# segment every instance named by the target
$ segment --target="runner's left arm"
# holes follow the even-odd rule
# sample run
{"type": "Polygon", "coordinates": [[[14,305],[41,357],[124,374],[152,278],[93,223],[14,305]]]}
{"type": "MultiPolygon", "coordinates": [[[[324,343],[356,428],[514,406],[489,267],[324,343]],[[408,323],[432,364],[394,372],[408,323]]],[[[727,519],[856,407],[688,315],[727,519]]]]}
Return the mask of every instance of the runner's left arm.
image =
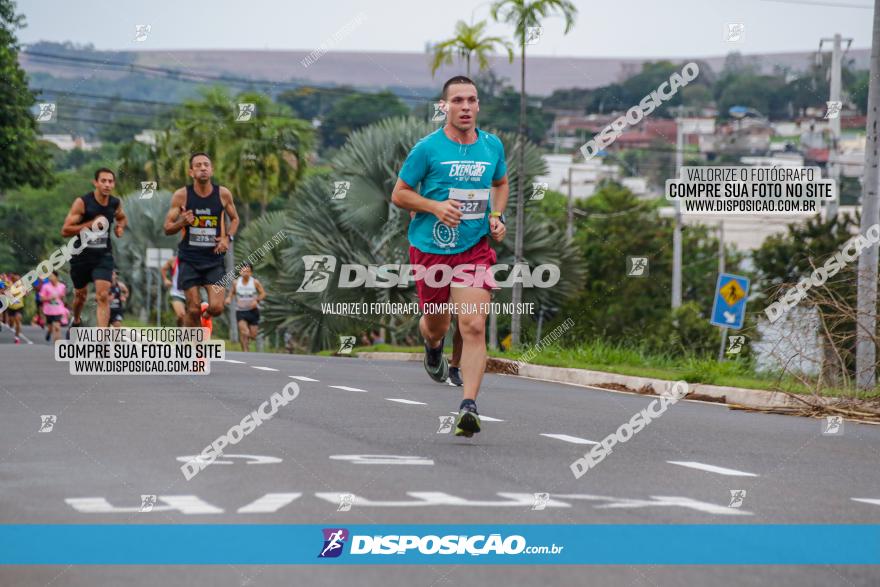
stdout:
{"type": "MultiPolygon", "coordinates": [[[[492,212],[504,212],[509,198],[509,182],[506,174],[499,179],[492,182],[492,212]]],[[[506,226],[497,216],[490,216],[489,223],[490,229],[490,233],[493,239],[499,242],[503,239],[506,233],[506,226]]]]}
{"type": "Polygon", "coordinates": [[[508,203],[510,187],[506,173],[505,175],[498,180],[492,182],[492,202],[491,207],[492,211],[504,212],[508,203]]]}
{"type": "Polygon", "coordinates": [[[257,299],[253,307],[255,307],[266,298],[266,293],[262,285],[259,280],[254,279],[255,287],[258,293],[257,299]]]}
{"type": "Polygon", "coordinates": [[[120,289],[121,295],[121,300],[124,304],[125,303],[129,295],[129,290],[126,285],[122,282],[118,280],[118,285],[120,289]]]}
{"type": "Polygon", "coordinates": [[[218,246],[214,249],[215,253],[224,253],[228,248],[229,243],[228,236],[235,236],[239,225],[239,217],[230,190],[222,186],[220,188],[220,196],[223,207],[230,220],[227,230],[225,226],[225,223],[221,221],[221,235],[218,239],[218,246]]]}
{"type": "Polygon", "coordinates": [[[115,233],[118,238],[122,237],[124,230],[127,226],[127,217],[123,210],[122,203],[121,200],[115,215],[116,228],[115,226],[115,233]]]}

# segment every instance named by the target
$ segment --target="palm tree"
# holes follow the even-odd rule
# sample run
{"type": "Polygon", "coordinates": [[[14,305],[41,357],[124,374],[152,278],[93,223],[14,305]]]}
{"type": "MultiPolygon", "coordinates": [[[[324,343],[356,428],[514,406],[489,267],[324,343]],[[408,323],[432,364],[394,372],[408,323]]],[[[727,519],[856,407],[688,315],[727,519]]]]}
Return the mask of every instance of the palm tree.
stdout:
{"type": "Polygon", "coordinates": [[[230,146],[220,159],[222,166],[227,172],[231,184],[235,185],[243,201],[260,203],[260,214],[265,214],[269,202],[277,195],[291,193],[302,177],[306,167],[306,158],[313,145],[313,130],[309,122],[292,118],[283,118],[281,114],[290,114],[289,110],[279,110],[266,95],[255,93],[245,93],[238,96],[236,103],[252,103],[256,105],[256,113],[253,119],[245,123],[236,123],[229,130],[230,146]]]}
{"type": "Polygon", "coordinates": [[[509,62],[512,62],[514,54],[511,43],[499,37],[483,36],[487,23],[482,21],[474,25],[470,25],[464,21],[457,21],[454,37],[436,44],[432,47],[433,53],[433,59],[431,71],[433,77],[442,64],[452,65],[455,55],[466,60],[468,78],[471,74],[471,57],[476,56],[480,71],[489,68],[488,56],[495,50],[496,44],[508,53],[509,62]]]}
{"type": "MultiPolygon", "coordinates": [[[[223,88],[213,88],[204,92],[201,99],[187,101],[173,116],[168,127],[160,133],[151,157],[147,157],[137,148],[128,145],[122,152],[123,166],[132,175],[142,175],[141,180],[162,178],[161,188],[174,189],[188,183],[188,160],[191,153],[203,151],[211,155],[223,183],[229,186],[237,201],[246,204],[258,203],[263,214],[272,199],[279,195],[292,193],[303,176],[309,152],[315,142],[311,123],[295,118],[288,107],[274,104],[267,96],[257,93],[242,93],[233,99],[223,88]],[[253,117],[246,122],[235,122],[238,103],[252,103],[256,105],[253,117]]],[[[242,214],[246,224],[249,219],[249,207],[245,205],[242,214]]]]}
{"type": "MultiPolygon", "coordinates": [[[[491,6],[491,14],[493,19],[514,25],[516,38],[521,50],[521,81],[520,112],[517,149],[520,160],[520,173],[525,173],[525,168],[523,164],[526,120],[526,95],[525,82],[527,29],[540,26],[541,19],[555,12],[561,12],[565,20],[565,35],[572,29],[577,10],[573,3],[568,0],[499,0],[491,6]]],[[[517,205],[515,227],[516,238],[515,245],[515,259],[521,263],[523,250],[523,237],[526,231],[522,229],[524,218],[524,177],[517,185],[517,205]]],[[[519,315],[515,313],[512,317],[512,347],[519,346],[521,324],[519,315]]],[[[513,303],[520,303],[522,299],[522,284],[516,284],[513,289],[513,303]]]]}

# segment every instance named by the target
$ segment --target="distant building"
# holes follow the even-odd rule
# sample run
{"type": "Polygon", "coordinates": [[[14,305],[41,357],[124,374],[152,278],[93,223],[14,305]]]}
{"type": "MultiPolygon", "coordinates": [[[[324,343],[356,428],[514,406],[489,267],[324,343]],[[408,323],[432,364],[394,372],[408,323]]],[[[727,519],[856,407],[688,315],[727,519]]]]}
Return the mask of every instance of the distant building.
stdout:
{"type": "Polygon", "coordinates": [[[139,133],[134,136],[134,141],[152,146],[154,146],[157,144],[157,138],[160,131],[151,129],[144,129],[139,133]]]}
{"type": "Polygon", "coordinates": [[[566,196],[569,192],[569,170],[571,170],[571,189],[572,197],[576,199],[590,198],[594,194],[599,183],[605,180],[612,180],[617,181],[632,191],[636,195],[642,197],[648,197],[647,179],[642,177],[624,177],[621,169],[618,165],[606,164],[600,156],[585,162],[575,162],[581,154],[576,155],[562,154],[543,155],[543,158],[548,170],[546,174],[535,178],[534,182],[547,183],[547,189],[560,192],[566,196]]]}
{"type": "Polygon", "coordinates": [[[83,137],[77,137],[67,134],[43,134],[42,139],[52,143],[64,151],[70,151],[77,148],[86,151],[90,151],[100,147],[101,143],[97,141],[88,144],[83,137]]]}

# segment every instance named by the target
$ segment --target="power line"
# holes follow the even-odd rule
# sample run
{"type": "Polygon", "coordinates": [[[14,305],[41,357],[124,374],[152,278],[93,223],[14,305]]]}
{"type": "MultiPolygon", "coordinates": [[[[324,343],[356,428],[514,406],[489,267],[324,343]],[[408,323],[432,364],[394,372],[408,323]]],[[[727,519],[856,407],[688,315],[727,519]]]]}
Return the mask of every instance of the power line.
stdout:
{"type": "MultiPolygon", "coordinates": [[[[142,125],[110,120],[98,120],[89,118],[70,116],[59,114],[56,120],[57,123],[64,123],[77,122],[108,126],[121,127],[140,131],[145,129],[142,125]]],[[[272,139],[258,138],[248,138],[247,142],[274,143],[278,143],[278,141],[272,139]]],[[[48,127],[47,130],[54,130],[48,127]]],[[[48,134],[55,134],[50,132],[48,134]]]]}
{"type": "MultiPolygon", "coordinates": [[[[206,81],[215,81],[244,86],[265,86],[280,87],[284,89],[312,89],[327,93],[335,93],[349,95],[358,93],[374,95],[376,93],[362,92],[353,88],[328,88],[293,82],[285,82],[203,74],[160,67],[149,66],[106,60],[101,60],[24,50],[20,54],[36,60],[62,61],[71,67],[85,67],[89,65],[96,65],[107,68],[159,75],[168,79],[174,79],[178,81],[194,83],[202,83],[206,81]]],[[[416,96],[396,95],[400,100],[418,103],[431,103],[432,99],[416,96]]]]}
{"type": "Polygon", "coordinates": [[[810,5],[843,8],[850,8],[871,10],[874,8],[870,5],[858,4],[850,4],[826,2],[815,0],[760,0],[764,2],[772,2],[793,4],[810,5]]]}
{"type": "MultiPolygon", "coordinates": [[[[68,96],[81,97],[127,103],[159,106],[171,109],[181,109],[189,104],[181,102],[166,102],[120,97],[116,96],[92,94],[79,92],[39,88],[34,88],[34,91],[45,92],[52,94],[56,94],[63,98],[68,96]]],[[[298,120],[307,121],[298,117],[279,114],[265,113],[265,117],[287,120],[298,120]]],[[[216,119],[197,118],[182,116],[175,116],[175,118],[182,118],[190,120],[196,120],[213,121],[216,119]]],[[[146,115],[148,113],[137,112],[119,112],[123,114],[146,115]]],[[[160,112],[152,112],[148,114],[152,114],[158,116],[164,114],[160,112]]],[[[81,108],[98,109],[93,106],[87,105],[81,108]]]]}

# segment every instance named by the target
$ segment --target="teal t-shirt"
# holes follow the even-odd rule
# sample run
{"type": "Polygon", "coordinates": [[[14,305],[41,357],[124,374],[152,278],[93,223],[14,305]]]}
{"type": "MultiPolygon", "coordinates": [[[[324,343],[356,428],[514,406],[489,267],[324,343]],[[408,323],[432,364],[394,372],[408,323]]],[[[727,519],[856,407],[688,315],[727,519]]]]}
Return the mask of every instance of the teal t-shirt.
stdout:
{"type": "Polygon", "coordinates": [[[411,150],[400,171],[399,178],[426,198],[443,201],[451,197],[460,201],[463,214],[461,222],[457,227],[451,228],[441,223],[437,217],[429,213],[417,213],[409,225],[408,237],[410,244],[424,253],[453,254],[462,252],[472,247],[485,235],[489,233],[489,214],[491,210],[491,192],[492,182],[503,178],[507,170],[503,144],[497,136],[477,129],[477,141],[471,144],[460,144],[448,138],[442,127],[420,140],[411,150]]]}

